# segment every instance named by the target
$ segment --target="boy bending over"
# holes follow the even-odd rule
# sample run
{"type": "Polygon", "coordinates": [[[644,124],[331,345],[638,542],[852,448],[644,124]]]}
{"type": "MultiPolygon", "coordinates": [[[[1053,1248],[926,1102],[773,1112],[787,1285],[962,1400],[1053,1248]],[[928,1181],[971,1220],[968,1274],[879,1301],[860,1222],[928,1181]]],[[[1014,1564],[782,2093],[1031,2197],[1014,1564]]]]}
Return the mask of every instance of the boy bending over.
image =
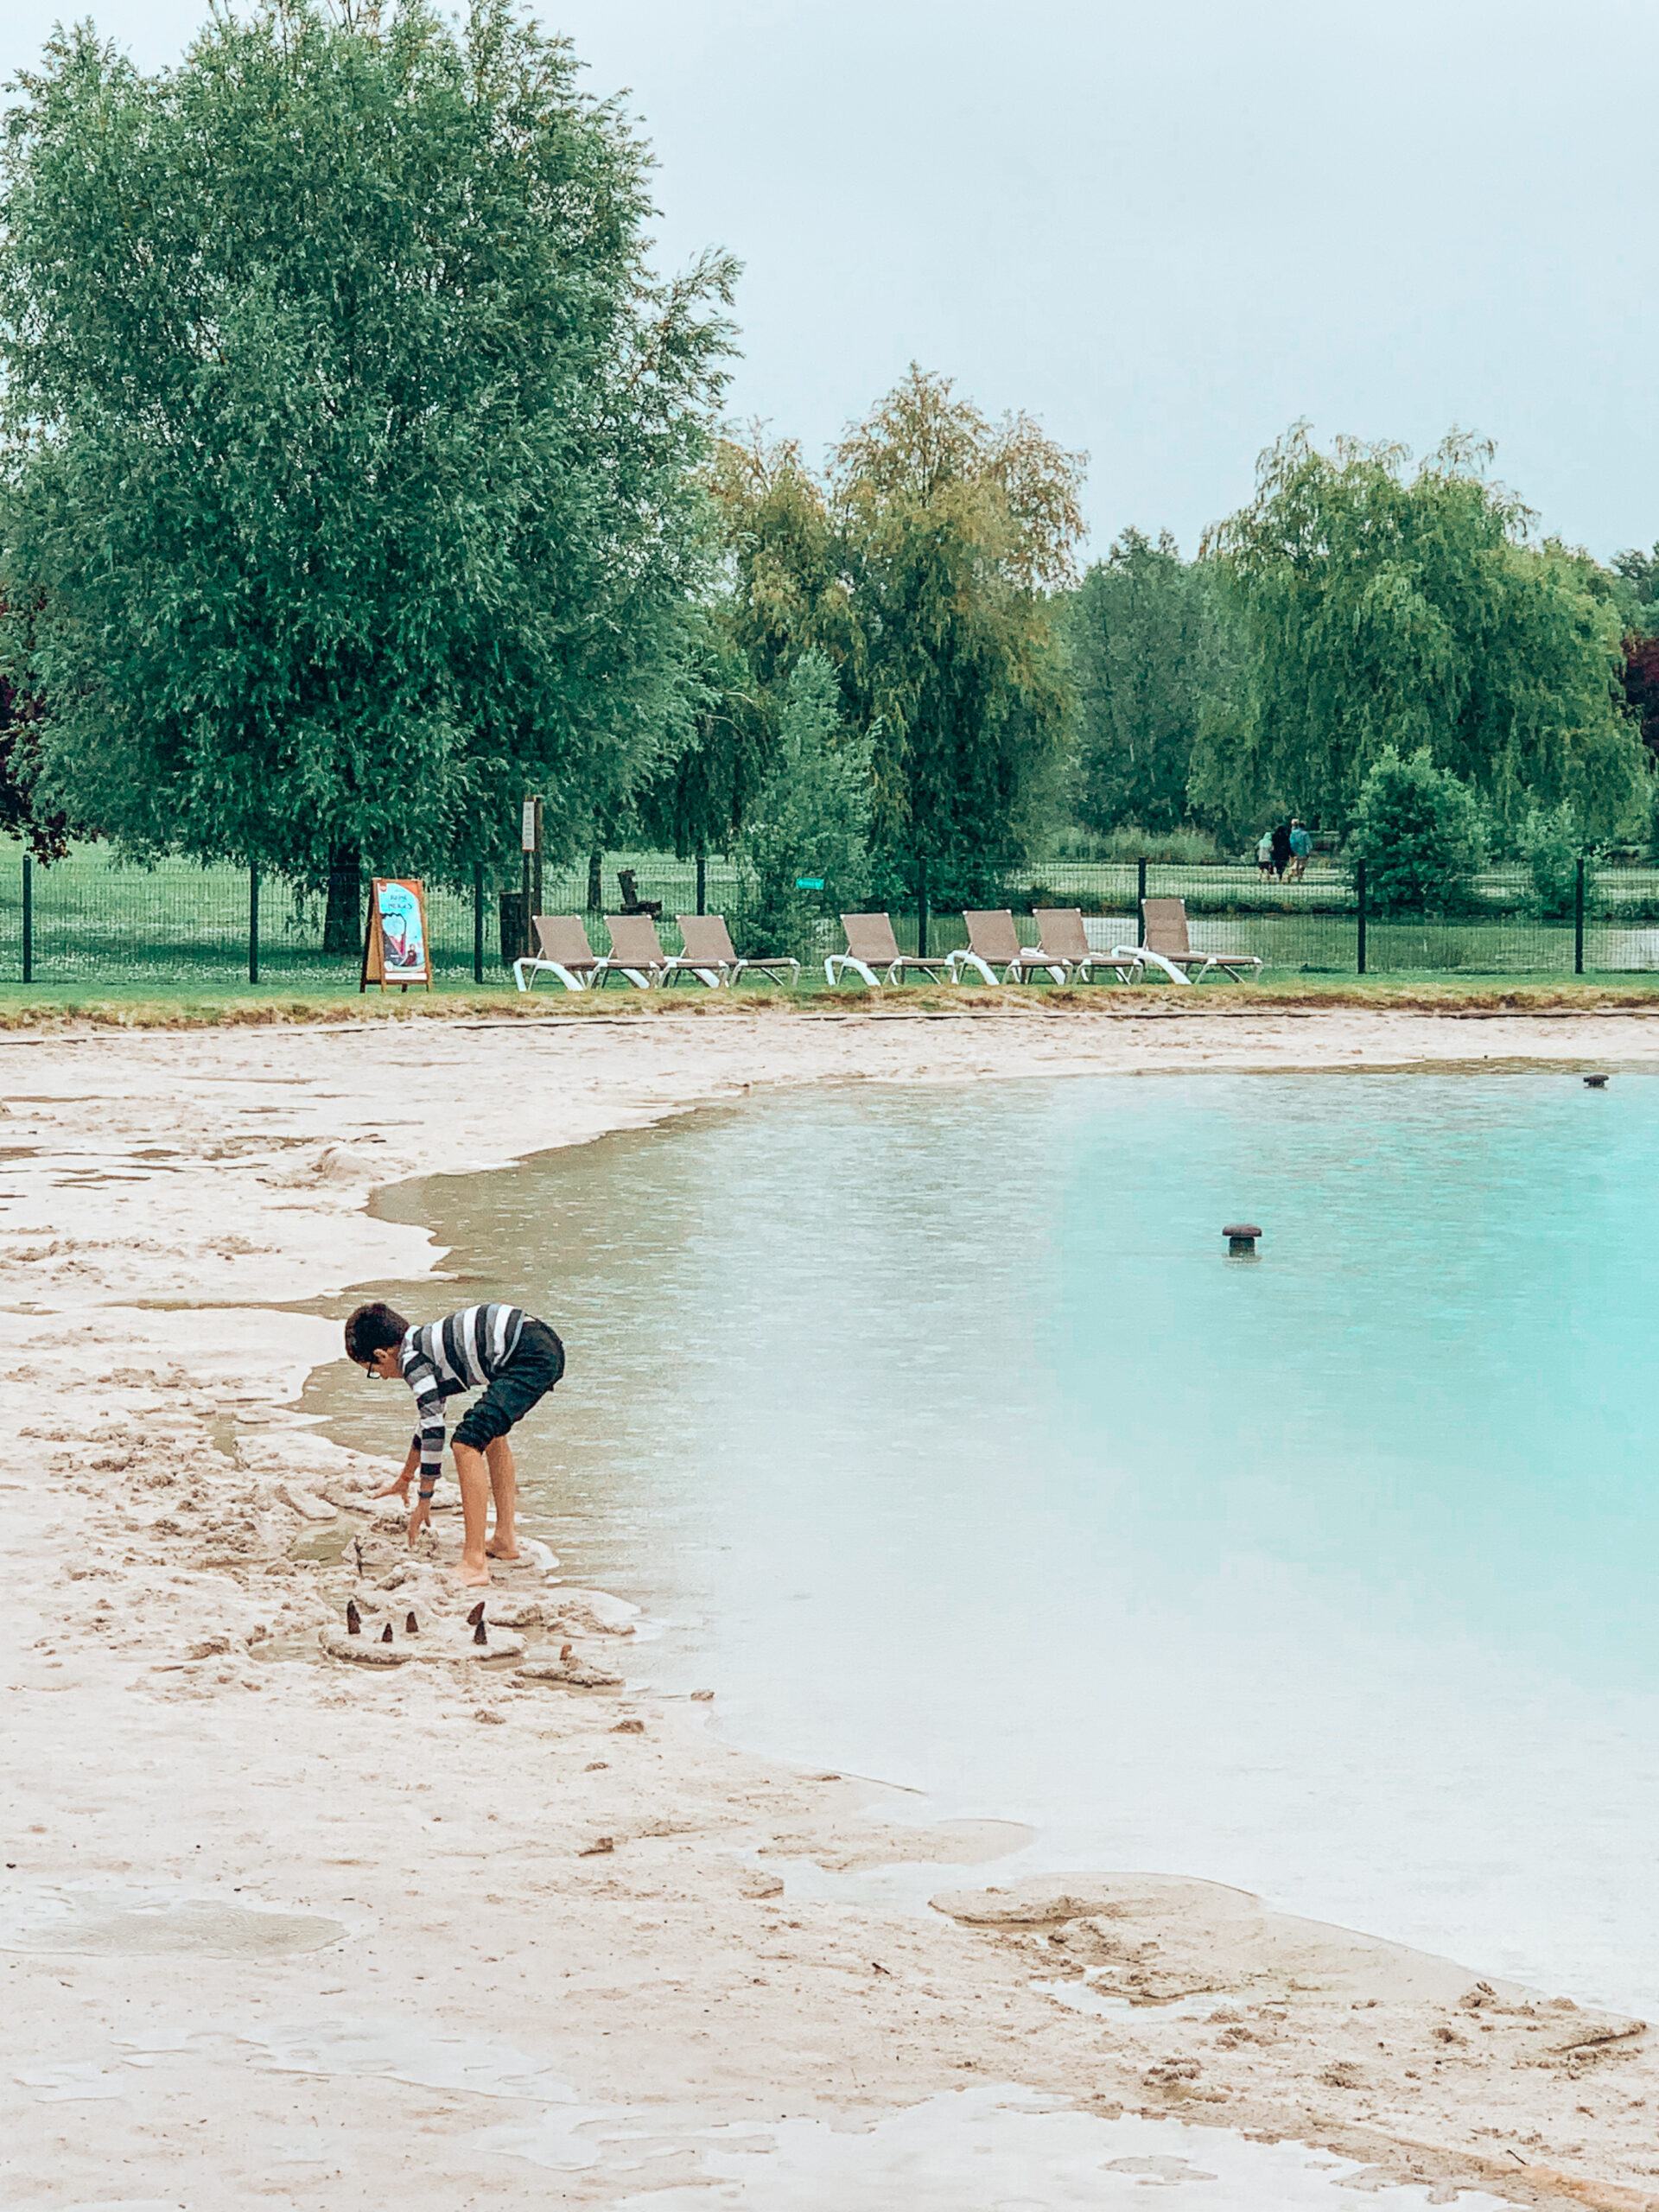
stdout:
{"type": "Polygon", "coordinates": [[[457,1577],[464,1586],[487,1585],[490,1557],[512,1562],[520,1557],[515,1529],[516,1471],[506,1433],[560,1380],[565,1363],[563,1343],[546,1324],[517,1307],[496,1303],[470,1306],[435,1323],[412,1326],[386,1304],[377,1302],[357,1308],[345,1323],[346,1353],[369,1374],[389,1380],[401,1375],[415,1394],[419,1423],[401,1473],[376,1496],[396,1494],[407,1504],[409,1484],[419,1470],[418,1497],[406,1523],[410,1545],[430,1517],[430,1503],[442,1468],[445,1434],[443,1400],[483,1385],[483,1395],[457,1424],[452,1441],[464,1517],[464,1541],[457,1577]],[[495,1508],[495,1535],[486,1543],[488,1505],[493,1492],[495,1508]]]}

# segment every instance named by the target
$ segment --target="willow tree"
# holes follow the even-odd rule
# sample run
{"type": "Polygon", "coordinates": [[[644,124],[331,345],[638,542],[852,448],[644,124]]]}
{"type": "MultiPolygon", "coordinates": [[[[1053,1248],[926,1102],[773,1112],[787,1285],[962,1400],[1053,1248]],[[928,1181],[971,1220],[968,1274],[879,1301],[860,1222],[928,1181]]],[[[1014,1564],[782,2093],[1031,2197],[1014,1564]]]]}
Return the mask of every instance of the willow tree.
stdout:
{"type": "Polygon", "coordinates": [[[1196,804],[1235,823],[1289,810],[1339,826],[1350,820],[1366,774],[1386,753],[1427,758],[1473,790],[1496,820],[1514,825],[1532,808],[1572,804],[1586,836],[1614,835],[1644,809],[1640,742],[1619,702],[1620,622],[1611,597],[1592,588],[1582,556],[1532,536],[1529,512],[1485,474],[1491,448],[1453,436],[1414,471],[1402,448],[1341,442],[1324,454],[1300,424],[1262,459],[1254,501],[1210,533],[1205,544],[1240,658],[1237,689],[1226,708],[1212,715],[1197,751],[1190,791],[1196,804]]]}
{"type": "Polygon", "coordinates": [[[1166,531],[1154,541],[1130,528],[1112,544],[1104,560],[1091,565],[1065,609],[1065,628],[1077,697],[1077,769],[1071,808],[1081,826],[1103,832],[1129,823],[1156,832],[1174,829],[1188,817],[1187,785],[1197,738],[1207,709],[1224,684],[1224,647],[1208,567],[1182,561],[1175,541],[1166,531]]]}
{"type": "Polygon", "coordinates": [[[704,505],[692,480],[722,379],[730,264],[713,256],[665,287],[646,270],[649,156],[617,110],[580,93],[571,50],[518,20],[506,0],[480,0],[459,31],[421,1],[334,21],[307,0],[269,0],[245,20],[217,11],[178,68],[145,76],[85,27],[54,35],[9,118],[0,220],[0,340],[6,354],[4,487],[8,588],[43,607],[19,674],[49,705],[35,738],[39,802],[97,820],[133,852],[239,856],[315,883],[357,859],[456,876],[513,844],[518,797],[542,791],[552,848],[568,852],[658,747],[673,702],[686,600],[702,561],[704,505]]]}
{"type": "Polygon", "coordinates": [[[822,486],[805,468],[795,443],[768,441],[756,427],[744,438],[718,439],[702,479],[715,516],[724,575],[701,609],[684,670],[674,737],[635,795],[634,819],[642,835],[681,855],[731,848],[779,760],[790,680],[801,656],[845,640],[843,560],[822,486]]]}
{"type": "Polygon", "coordinates": [[[980,903],[1001,866],[1023,856],[1046,824],[1070,730],[1071,691],[1052,592],[1072,579],[1072,553],[1082,531],[1079,499],[1083,457],[1054,445],[1025,414],[992,423],[955,394],[950,379],[912,368],[908,375],[836,448],[829,489],[847,575],[842,683],[854,706],[854,722],[874,738],[871,838],[899,880],[912,863],[932,868],[937,895],[980,903]]]}
{"type": "Polygon", "coordinates": [[[773,717],[745,655],[733,639],[729,601],[722,595],[698,613],[681,670],[678,696],[659,757],[630,795],[631,825],[650,847],[671,849],[682,859],[726,850],[742,829],[749,809],[765,780],[772,750],[773,717]]]}

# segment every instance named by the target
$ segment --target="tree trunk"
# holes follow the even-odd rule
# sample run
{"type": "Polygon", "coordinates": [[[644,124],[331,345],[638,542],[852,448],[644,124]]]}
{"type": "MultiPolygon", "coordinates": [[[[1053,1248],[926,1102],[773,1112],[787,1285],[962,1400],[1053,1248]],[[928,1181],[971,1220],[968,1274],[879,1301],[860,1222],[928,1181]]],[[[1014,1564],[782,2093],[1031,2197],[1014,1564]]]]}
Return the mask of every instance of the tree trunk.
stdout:
{"type": "Polygon", "coordinates": [[[362,940],[362,893],[360,848],[354,843],[341,842],[332,846],[323,936],[324,956],[353,956],[360,953],[362,940]]]}
{"type": "Polygon", "coordinates": [[[587,909],[591,914],[601,912],[603,901],[602,881],[602,851],[594,851],[589,855],[587,909]]]}

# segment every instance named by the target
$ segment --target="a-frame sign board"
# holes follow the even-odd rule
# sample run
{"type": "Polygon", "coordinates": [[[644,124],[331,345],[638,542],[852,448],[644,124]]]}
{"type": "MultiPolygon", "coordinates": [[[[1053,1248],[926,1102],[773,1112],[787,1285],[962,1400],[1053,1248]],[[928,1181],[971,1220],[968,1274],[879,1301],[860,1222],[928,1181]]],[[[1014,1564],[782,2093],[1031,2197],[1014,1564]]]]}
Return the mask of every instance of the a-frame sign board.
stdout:
{"type": "Polygon", "coordinates": [[[394,984],[405,990],[412,983],[431,988],[430,963],[423,887],[419,880],[373,879],[371,887],[371,900],[359,986],[360,993],[373,982],[383,988],[394,984]]]}

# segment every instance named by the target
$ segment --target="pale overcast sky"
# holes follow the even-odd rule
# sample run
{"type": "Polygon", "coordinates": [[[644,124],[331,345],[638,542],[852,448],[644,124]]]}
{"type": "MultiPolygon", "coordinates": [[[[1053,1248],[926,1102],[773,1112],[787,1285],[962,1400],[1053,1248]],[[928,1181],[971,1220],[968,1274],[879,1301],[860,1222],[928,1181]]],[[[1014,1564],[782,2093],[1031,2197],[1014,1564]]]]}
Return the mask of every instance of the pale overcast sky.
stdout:
{"type": "MultiPolygon", "coordinates": [[[[1022,406],[1090,459],[1087,506],[1096,550],[1126,524],[1170,527],[1190,552],[1202,527],[1248,496],[1256,453],[1300,415],[1324,438],[1339,432],[1431,448],[1453,423],[1497,441],[1498,473],[1540,511],[1543,526],[1601,555],[1659,538],[1656,142],[1647,112],[1659,72],[1659,11],[1649,0],[1402,0],[1383,8],[1315,0],[563,0],[542,20],[572,37],[598,92],[623,89],[658,151],[663,260],[720,243],[741,257],[744,353],[731,410],[801,438],[814,458],[916,359],[994,412],[1022,406]]],[[[148,67],[175,60],[205,10],[193,0],[103,0],[94,20],[148,67]]],[[[0,22],[0,73],[28,64],[58,10],[36,0],[10,0],[0,22]]]]}

